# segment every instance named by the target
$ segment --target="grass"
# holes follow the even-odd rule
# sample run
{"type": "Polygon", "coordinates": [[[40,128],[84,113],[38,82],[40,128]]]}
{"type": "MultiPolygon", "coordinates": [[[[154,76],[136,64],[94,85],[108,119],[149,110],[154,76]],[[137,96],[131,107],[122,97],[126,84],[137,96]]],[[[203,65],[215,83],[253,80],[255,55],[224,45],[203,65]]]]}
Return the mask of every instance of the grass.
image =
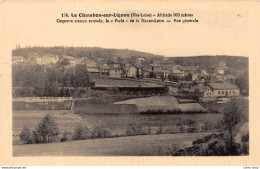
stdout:
{"type": "Polygon", "coordinates": [[[32,130],[39,124],[42,118],[47,114],[49,114],[56,119],[56,121],[60,130],[71,132],[79,123],[88,127],[92,127],[92,124],[90,120],[86,119],[83,120],[80,116],[80,115],[73,114],[68,111],[55,111],[51,110],[53,111],[13,111],[13,143],[16,144],[22,144],[19,140],[19,134],[25,125],[26,126],[32,130]]]}
{"type": "Polygon", "coordinates": [[[178,146],[178,149],[190,146],[192,145],[192,141],[202,138],[207,135],[209,135],[212,133],[196,133],[194,134],[188,133],[184,134],[175,134],[155,135],[137,136],[125,137],[113,138],[97,139],[78,141],[58,143],[43,144],[25,145],[13,145],[13,155],[16,156],[118,156],[122,156],[155,155],[169,155],[168,149],[174,144],[178,146]]]}
{"type": "Polygon", "coordinates": [[[149,126],[152,127],[153,132],[157,127],[161,126],[164,128],[175,126],[179,123],[182,123],[187,121],[188,120],[192,120],[196,122],[196,126],[199,130],[203,124],[207,121],[209,123],[213,126],[217,125],[218,121],[222,119],[222,114],[216,114],[204,113],[202,114],[180,114],[174,115],[170,114],[154,115],[150,115],[144,114],[146,115],[136,114],[114,115],[104,115],[106,114],[99,115],[95,114],[87,115],[83,116],[84,119],[95,119],[92,121],[96,121],[96,124],[107,128],[114,134],[118,133],[119,134],[123,134],[129,125],[130,126],[141,126],[143,130],[147,131],[149,126]]]}
{"type": "Polygon", "coordinates": [[[191,111],[196,112],[204,111],[204,108],[198,103],[190,103],[180,104],[177,99],[176,97],[170,96],[151,96],[153,97],[140,98],[132,99],[124,101],[122,101],[114,103],[115,104],[133,104],[137,106],[139,112],[142,112],[150,110],[160,110],[158,109],[165,110],[169,110],[173,111],[173,110],[186,112],[191,111]]]}

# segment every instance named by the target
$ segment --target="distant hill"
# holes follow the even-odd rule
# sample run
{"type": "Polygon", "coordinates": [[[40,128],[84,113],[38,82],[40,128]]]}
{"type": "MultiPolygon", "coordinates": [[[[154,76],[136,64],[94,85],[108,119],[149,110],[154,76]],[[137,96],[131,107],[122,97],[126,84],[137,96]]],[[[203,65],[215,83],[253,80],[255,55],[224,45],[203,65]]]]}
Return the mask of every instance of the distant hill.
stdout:
{"type": "Polygon", "coordinates": [[[89,59],[96,60],[97,58],[101,58],[105,60],[109,60],[113,58],[119,58],[125,60],[141,57],[146,58],[148,61],[153,60],[160,60],[164,57],[160,55],[156,55],[148,53],[131,50],[125,49],[109,49],[94,47],[30,47],[26,48],[21,48],[13,50],[12,53],[13,56],[22,56],[27,57],[28,53],[35,52],[39,54],[45,54],[47,53],[55,55],[65,55],[72,56],[80,58],[81,57],[88,57],[89,59]]]}
{"type": "Polygon", "coordinates": [[[218,67],[219,63],[223,61],[224,61],[229,68],[234,69],[248,69],[248,57],[238,56],[232,56],[222,55],[220,56],[199,56],[181,57],[169,57],[168,59],[168,63],[173,63],[184,66],[198,66],[205,69],[210,70],[213,68],[214,68],[218,67]]]}
{"type": "Polygon", "coordinates": [[[47,53],[60,56],[63,55],[73,56],[78,58],[83,57],[88,57],[89,59],[96,60],[99,58],[104,60],[106,62],[113,60],[115,58],[119,60],[130,61],[130,62],[137,58],[141,57],[146,59],[148,64],[151,60],[154,62],[176,65],[176,64],[184,66],[198,66],[205,69],[209,71],[212,69],[217,67],[220,62],[224,61],[230,69],[231,68],[248,69],[248,57],[236,56],[228,56],[224,55],[218,56],[201,56],[179,57],[169,57],[167,58],[161,55],[156,55],[149,53],[141,52],[133,50],[125,49],[108,49],[96,47],[67,47],[57,46],[55,47],[31,47],[15,49],[11,52],[13,56],[22,56],[27,57],[28,53],[35,52],[41,55],[47,53]]]}

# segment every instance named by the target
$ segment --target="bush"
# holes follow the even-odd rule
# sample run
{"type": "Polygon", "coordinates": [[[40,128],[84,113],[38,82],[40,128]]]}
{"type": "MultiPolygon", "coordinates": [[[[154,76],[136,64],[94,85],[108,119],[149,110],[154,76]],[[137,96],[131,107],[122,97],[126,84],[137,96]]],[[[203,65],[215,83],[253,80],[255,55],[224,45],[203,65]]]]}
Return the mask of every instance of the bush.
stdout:
{"type": "Polygon", "coordinates": [[[20,136],[20,140],[24,142],[26,144],[32,144],[33,143],[31,130],[25,126],[21,132],[19,136],[20,136]]]}
{"type": "Polygon", "coordinates": [[[141,135],[142,133],[142,131],[141,126],[128,126],[125,133],[127,136],[141,135]]]}
{"type": "Polygon", "coordinates": [[[83,140],[88,138],[89,130],[86,126],[82,126],[81,124],[77,126],[74,130],[73,140],[83,140]]]}
{"type": "Polygon", "coordinates": [[[66,131],[64,131],[60,141],[63,142],[64,142],[68,140],[68,132],[66,131]]]}
{"type": "Polygon", "coordinates": [[[93,132],[92,130],[91,137],[94,138],[103,138],[111,136],[111,133],[105,129],[100,127],[96,127],[94,130],[93,132]]]}

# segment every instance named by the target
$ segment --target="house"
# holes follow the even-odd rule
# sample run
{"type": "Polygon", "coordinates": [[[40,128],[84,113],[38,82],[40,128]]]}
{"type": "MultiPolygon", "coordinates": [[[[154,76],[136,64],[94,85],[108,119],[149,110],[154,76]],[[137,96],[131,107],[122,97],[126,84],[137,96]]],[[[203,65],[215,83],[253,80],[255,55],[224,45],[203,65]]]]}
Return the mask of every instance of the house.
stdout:
{"type": "Polygon", "coordinates": [[[150,74],[151,71],[152,73],[152,66],[148,65],[143,65],[145,66],[141,67],[141,73],[142,77],[147,78],[149,78],[150,74]]]}
{"type": "Polygon", "coordinates": [[[196,81],[199,77],[199,75],[197,74],[193,74],[192,77],[192,81],[196,81]]]}
{"type": "Polygon", "coordinates": [[[108,64],[104,64],[100,66],[99,67],[100,75],[103,76],[109,76],[109,73],[111,68],[108,66],[106,65],[108,64]]]}
{"type": "Polygon", "coordinates": [[[216,83],[208,83],[208,85],[211,89],[213,91],[213,95],[217,97],[225,97],[238,96],[240,95],[240,91],[238,87],[230,83],[226,82],[220,82],[216,83]]]}
{"type": "Polygon", "coordinates": [[[173,75],[179,77],[184,77],[185,74],[183,74],[185,73],[177,69],[176,70],[172,70],[170,73],[170,75],[173,75]]]}
{"type": "Polygon", "coordinates": [[[12,56],[12,62],[13,64],[20,63],[24,63],[24,57],[22,56],[12,56]]]}
{"type": "Polygon", "coordinates": [[[38,56],[37,59],[37,64],[41,65],[50,64],[56,64],[58,62],[59,58],[57,55],[45,54],[44,55],[38,56]]]}
{"type": "Polygon", "coordinates": [[[193,96],[204,97],[214,97],[213,92],[209,86],[194,86],[193,89],[194,90],[192,94],[193,96]]]}
{"type": "Polygon", "coordinates": [[[28,54],[27,59],[27,63],[32,63],[36,64],[37,63],[37,59],[39,55],[37,54],[39,53],[33,52],[29,53],[28,54]]]}
{"type": "Polygon", "coordinates": [[[136,77],[137,69],[133,66],[130,64],[126,64],[123,66],[124,74],[126,77],[136,77]]]}
{"type": "Polygon", "coordinates": [[[98,68],[96,67],[87,67],[87,71],[88,71],[90,76],[93,77],[98,77],[100,74],[100,72],[98,68]]]}
{"type": "Polygon", "coordinates": [[[171,66],[169,69],[169,72],[172,73],[177,70],[180,70],[180,66],[178,65],[173,65],[175,66],[171,66]]]}
{"type": "Polygon", "coordinates": [[[150,64],[151,67],[153,72],[161,72],[161,68],[160,64],[150,64]]]}
{"type": "Polygon", "coordinates": [[[223,75],[227,69],[226,63],[222,61],[221,63],[220,61],[218,68],[217,69],[217,73],[223,75]]]}
{"type": "Polygon", "coordinates": [[[112,63],[108,63],[107,65],[112,68],[117,68],[121,66],[121,64],[116,62],[110,62],[112,63]]]}
{"type": "Polygon", "coordinates": [[[123,69],[120,67],[116,67],[118,68],[111,68],[109,71],[109,76],[112,77],[117,78],[121,78],[121,77],[123,74],[123,69]]]}

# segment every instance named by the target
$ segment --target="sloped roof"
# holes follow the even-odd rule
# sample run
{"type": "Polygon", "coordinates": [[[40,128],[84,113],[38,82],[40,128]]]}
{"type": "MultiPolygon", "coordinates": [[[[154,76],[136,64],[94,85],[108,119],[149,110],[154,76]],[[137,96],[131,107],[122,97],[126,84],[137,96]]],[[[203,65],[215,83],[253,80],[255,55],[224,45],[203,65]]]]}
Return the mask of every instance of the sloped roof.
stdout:
{"type": "Polygon", "coordinates": [[[232,84],[225,82],[221,82],[223,83],[209,83],[208,85],[213,89],[217,90],[218,89],[223,90],[234,89],[238,89],[238,87],[232,84]]]}
{"type": "Polygon", "coordinates": [[[99,72],[98,68],[87,68],[88,72],[93,73],[98,73],[99,72]]]}

